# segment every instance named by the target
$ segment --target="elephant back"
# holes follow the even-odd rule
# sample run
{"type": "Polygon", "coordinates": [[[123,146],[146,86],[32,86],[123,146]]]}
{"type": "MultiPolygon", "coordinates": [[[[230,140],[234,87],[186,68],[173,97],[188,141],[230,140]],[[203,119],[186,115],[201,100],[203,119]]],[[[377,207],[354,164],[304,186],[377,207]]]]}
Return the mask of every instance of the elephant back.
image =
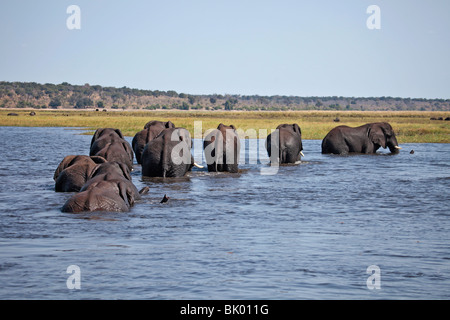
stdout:
{"type": "Polygon", "coordinates": [[[192,140],[189,131],[184,128],[166,128],[154,139],[148,142],[144,149],[142,156],[142,176],[154,177],[156,176],[163,177],[183,176],[189,169],[192,165],[190,152],[192,144],[192,140]]]}

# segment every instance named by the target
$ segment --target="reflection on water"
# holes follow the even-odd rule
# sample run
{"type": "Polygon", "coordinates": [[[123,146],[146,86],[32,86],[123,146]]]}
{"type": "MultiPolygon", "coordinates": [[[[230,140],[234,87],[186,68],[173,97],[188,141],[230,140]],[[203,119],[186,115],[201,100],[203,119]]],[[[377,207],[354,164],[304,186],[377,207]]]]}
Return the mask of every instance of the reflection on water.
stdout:
{"type": "MultiPolygon", "coordinates": [[[[39,128],[1,127],[0,210],[2,217],[0,224],[1,257],[0,261],[0,299],[92,299],[343,299],[449,299],[450,221],[447,206],[450,182],[449,162],[450,146],[446,144],[405,144],[401,153],[394,156],[333,156],[320,154],[320,141],[304,141],[305,160],[299,165],[280,166],[275,175],[261,175],[261,168],[270,168],[263,148],[254,141],[241,145],[250,149],[241,151],[242,162],[239,174],[213,173],[195,167],[186,177],[177,179],[141,178],[141,167],[136,164],[132,176],[138,190],[147,185],[151,190],[127,213],[65,214],[59,210],[71,194],[54,192],[53,173],[60,161],[68,154],[88,154],[91,136],[79,135],[77,131],[63,128],[39,128]],[[79,265],[82,275],[81,290],[69,290],[66,285],[67,275],[66,270],[69,265],[79,265]],[[381,290],[368,290],[366,268],[375,264],[381,269],[381,290]],[[160,203],[165,194],[170,198],[168,202],[160,203]]],[[[194,149],[197,162],[202,162],[201,149],[194,149]]],[[[201,147],[200,141],[194,141],[194,146],[201,147]]]]}

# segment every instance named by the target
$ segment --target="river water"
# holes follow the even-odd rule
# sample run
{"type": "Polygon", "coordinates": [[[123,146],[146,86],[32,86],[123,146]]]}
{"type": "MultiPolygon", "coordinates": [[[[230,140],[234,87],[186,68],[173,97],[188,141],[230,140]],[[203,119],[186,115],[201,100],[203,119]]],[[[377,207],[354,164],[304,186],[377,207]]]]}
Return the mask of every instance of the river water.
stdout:
{"type": "MultiPolygon", "coordinates": [[[[71,194],[54,192],[53,174],[60,161],[68,154],[89,154],[90,135],[81,135],[81,130],[65,128],[0,127],[0,215],[0,299],[328,299],[450,299],[450,213],[449,209],[450,165],[450,144],[403,144],[399,155],[351,156],[343,157],[320,154],[320,141],[304,140],[304,163],[282,167],[271,173],[263,147],[258,148],[255,140],[242,144],[240,174],[212,173],[196,168],[184,178],[142,180],[140,166],[136,164],[132,180],[138,188],[149,186],[151,191],[127,213],[67,214],[59,210],[71,194]],[[79,272],[66,271],[71,265],[77,265],[79,272]],[[170,199],[168,203],[159,203],[165,193],[170,199]],[[79,289],[71,287],[70,283],[80,285],[79,289]]],[[[194,139],[194,154],[198,162],[202,162],[201,142],[194,139]]]]}

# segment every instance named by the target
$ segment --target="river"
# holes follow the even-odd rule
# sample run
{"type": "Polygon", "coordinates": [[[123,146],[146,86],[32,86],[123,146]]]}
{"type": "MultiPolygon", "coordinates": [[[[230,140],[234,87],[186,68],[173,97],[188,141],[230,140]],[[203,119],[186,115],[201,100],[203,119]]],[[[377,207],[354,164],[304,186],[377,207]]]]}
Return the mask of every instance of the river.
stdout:
{"type": "MultiPolygon", "coordinates": [[[[264,149],[255,147],[257,140],[242,144],[240,174],[212,173],[196,168],[185,177],[178,179],[141,179],[141,167],[137,163],[131,176],[138,189],[149,185],[150,191],[127,213],[68,214],[59,210],[71,194],[54,192],[53,173],[61,160],[68,154],[88,154],[91,136],[81,134],[80,129],[67,128],[0,127],[0,201],[0,299],[289,299],[450,299],[450,213],[449,209],[450,165],[450,144],[405,144],[398,155],[389,155],[384,151],[377,155],[337,156],[320,154],[320,140],[303,140],[305,158],[300,165],[282,166],[270,174],[264,149]],[[166,203],[159,203],[165,194],[171,199],[166,203]],[[67,271],[69,266],[77,266],[78,272],[67,271]],[[78,288],[70,287],[71,282],[79,284],[78,288]]],[[[194,139],[194,154],[198,162],[202,162],[201,141],[194,139]]]]}

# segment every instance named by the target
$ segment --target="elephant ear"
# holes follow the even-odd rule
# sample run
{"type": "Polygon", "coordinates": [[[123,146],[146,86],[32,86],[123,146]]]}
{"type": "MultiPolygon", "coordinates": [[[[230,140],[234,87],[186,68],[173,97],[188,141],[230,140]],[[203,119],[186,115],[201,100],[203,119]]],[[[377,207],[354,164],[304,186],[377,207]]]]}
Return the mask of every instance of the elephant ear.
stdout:
{"type": "Polygon", "coordinates": [[[120,168],[122,172],[124,177],[128,180],[131,181],[132,179],[131,175],[130,170],[127,165],[121,162],[119,163],[118,163],[120,168]]]}
{"type": "Polygon", "coordinates": [[[93,163],[100,164],[108,162],[104,157],[100,156],[91,156],[90,158],[95,162],[93,163]]]}
{"type": "Polygon", "coordinates": [[[386,148],[386,140],[385,135],[381,127],[377,126],[375,127],[371,127],[369,130],[369,138],[374,144],[382,146],[384,148],[386,148]]]}
{"type": "Polygon", "coordinates": [[[77,156],[75,155],[68,155],[70,156],[66,156],[60,163],[55,171],[53,179],[56,181],[56,180],[61,172],[69,166],[70,166],[71,161],[77,156]]]}
{"type": "Polygon", "coordinates": [[[129,143],[125,140],[122,143],[122,145],[125,150],[129,156],[129,157],[131,161],[132,162],[133,162],[134,156],[134,152],[132,148],[129,143]]]}
{"type": "Polygon", "coordinates": [[[114,131],[118,134],[121,139],[124,139],[124,137],[120,129],[115,129],[114,131]]]}
{"type": "Polygon", "coordinates": [[[91,148],[94,143],[102,133],[104,129],[102,128],[100,128],[96,130],[91,140],[91,148]]]}
{"type": "Polygon", "coordinates": [[[165,125],[166,128],[175,128],[175,124],[170,121],[167,121],[165,125]]]}
{"type": "Polygon", "coordinates": [[[298,124],[296,123],[295,123],[292,125],[293,127],[294,132],[301,134],[301,130],[298,124]]]}
{"type": "Polygon", "coordinates": [[[120,182],[118,184],[119,194],[120,196],[124,201],[127,205],[128,207],[132,207],[133,206],[135,201],[135,197],[132,190],[126,183],[120,182]]]}

